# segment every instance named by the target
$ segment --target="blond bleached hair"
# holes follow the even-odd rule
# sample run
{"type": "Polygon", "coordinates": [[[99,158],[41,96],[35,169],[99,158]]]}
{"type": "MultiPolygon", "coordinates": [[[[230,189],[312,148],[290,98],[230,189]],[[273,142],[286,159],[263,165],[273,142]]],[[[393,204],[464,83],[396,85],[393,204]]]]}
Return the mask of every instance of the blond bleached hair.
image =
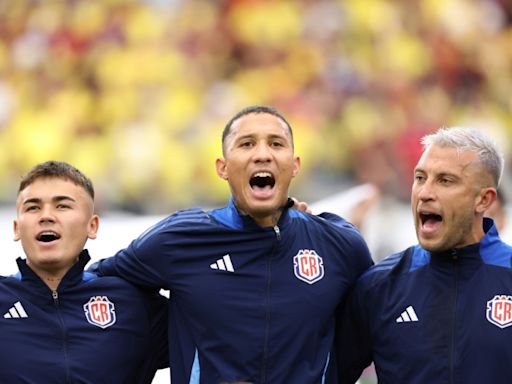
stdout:
{"type": "Polygon", "coordinates": [[[504,165],[504,156],[500,149],[494,140],[481,130],[475,128],[455,126],[457,127],[441,128],[434,133],[427,135],[422,138],[421,142],[425,150],[432,145],[455,148],[460,151],[472,151],[476,153],[482,166],[491,176],[494,182],[494,187],[498,187],[502,177],[504,165]]]}

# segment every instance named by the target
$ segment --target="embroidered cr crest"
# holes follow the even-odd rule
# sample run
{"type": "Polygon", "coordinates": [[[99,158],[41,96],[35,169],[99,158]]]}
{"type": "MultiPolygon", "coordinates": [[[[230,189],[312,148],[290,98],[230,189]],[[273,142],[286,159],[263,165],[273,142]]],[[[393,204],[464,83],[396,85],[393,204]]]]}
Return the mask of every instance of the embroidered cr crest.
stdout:
{"type": "Polygon", "coordinates": [[[294,264],[294,272],[296,277],[301,280],[309,284],[312,284],[322,279],[324,275],[324,270],[323,261],[321,257],[313,250],[306,250],[299,250],[298,254],[293,258],[294,264]]]}
{"type": "Polygon", "coordinates": [[[493,299],[488,301],[487,304],[486,316],[488,321],[497,326],[501,328],[505,328],[512,325],[512,296],[508,295],[495,295],[493,299]]]}
{"type": "Polygon", "coordinates": [[[104,329],[112,325],[116,322],[116,317],[114,303],[109,300],[106,296],[95,296],[91,297],[87,303],[83,305],[84,310],[86,318],[89,323],[104,329]]]}

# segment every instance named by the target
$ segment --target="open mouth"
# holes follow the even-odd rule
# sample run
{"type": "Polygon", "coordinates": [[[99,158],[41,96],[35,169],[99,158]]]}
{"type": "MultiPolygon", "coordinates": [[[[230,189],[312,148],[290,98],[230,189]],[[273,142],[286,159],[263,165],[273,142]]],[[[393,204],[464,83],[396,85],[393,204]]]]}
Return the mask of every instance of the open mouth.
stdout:
{"type": "Polygon", "coordinates": [[[46,231],[41,233],[37,236],[37,240],[43,242],[47,243],[60,239],[60,235],[52,231],[46,231]]]}
{"type": "Polygon", "coordinates": [[[424,227],[432,227],[440,223],[443,219],[441,215],[430,213],[420,213],[419,217],[422,225],[424,227]]]}
{"type": "Polygon", "coordinates": [[[250,179],[250,185],[252,189],[272,189],[275,185],[275,179],[273,175],[269,172],[256,172],[250,179]]]}

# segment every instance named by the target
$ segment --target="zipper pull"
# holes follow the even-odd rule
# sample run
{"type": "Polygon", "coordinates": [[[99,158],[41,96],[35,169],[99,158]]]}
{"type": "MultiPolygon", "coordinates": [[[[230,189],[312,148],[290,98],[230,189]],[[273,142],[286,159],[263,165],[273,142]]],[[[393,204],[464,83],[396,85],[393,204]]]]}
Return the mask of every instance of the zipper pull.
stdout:
{"type": "Polygon", "coordinates": [[[54,302],[56,302],[57,304],[58,300],[58,293],[55,289],[53,292],[52,290],[52,296],[54,300],[54,302]]]}
{"type": "Polygon", "coordinates": [[[279,227],[276,224],[273,228],[275,232],[277,239],[277,240],[281,240],[281,236],[279,227]]]}

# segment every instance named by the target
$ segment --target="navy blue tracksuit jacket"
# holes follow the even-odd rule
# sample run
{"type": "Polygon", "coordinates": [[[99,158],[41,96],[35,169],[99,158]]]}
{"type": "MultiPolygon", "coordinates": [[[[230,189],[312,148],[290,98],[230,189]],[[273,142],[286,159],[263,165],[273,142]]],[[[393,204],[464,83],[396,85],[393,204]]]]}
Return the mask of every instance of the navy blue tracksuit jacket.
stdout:
{"type": "Polygon", "coordinates": [[[342,332],[337,337],[344,351],[338,355],[341,383],[354,383],[367,365],[373,360],[380,384],[472,384],[511,383],[512,377],[512,248],[501,241],[491,219],[484,219],[485,236],[480,243],[440,253],[430,253],[417,245],[390,257],[375,265],[362,276],[349,300],[345,315],[339,318],[345,321],[342,332]]]}
{"type": "Polygon", "coordinates": [[[239,214],[231,200],[227,207],[207,212],[197,209],[177,212],[156,225],[115,256],[101,261],[97,268],[101,274],[115,274],[138,284],[169,289],[171,293],[170,330],[170,350],[172,383],[216,383],[228,382],[315,384],[327,382],[326,372],[330,369],[335,320],[335,310],[359,275],[371,265],[371,259],[365,243],[356,228],[337,216],[328,214],[318,217],[293,210],[285,210],[276,227],[260,228],[250,218],[239,214]]]}
{"type": "Polygon", "coordinates": [[[25,260],[18,258],[19,273],[13,276],[0,278],[0,383],[65,384],[134,384],[151,383],[157,368],[168,366],[167,343],[167,300],[160,295],[146,293],[123,280],[115,277],[98,277],[82,270],[91,257],[84,250],[78,261],[66,274],[56,291],[52,291],[28,266],[25,260]]]}

